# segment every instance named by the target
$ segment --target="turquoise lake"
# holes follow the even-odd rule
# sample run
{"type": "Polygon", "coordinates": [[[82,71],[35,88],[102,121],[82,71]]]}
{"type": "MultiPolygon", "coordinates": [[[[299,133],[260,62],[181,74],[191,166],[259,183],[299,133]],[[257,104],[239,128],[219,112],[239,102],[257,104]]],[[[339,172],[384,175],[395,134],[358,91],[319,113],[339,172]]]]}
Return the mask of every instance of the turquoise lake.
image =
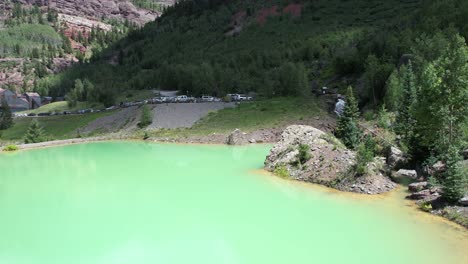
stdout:
{"type": "Polygon", "coordinates": [[[449,264],[468,263],[468,234],[466,230],[442,219],[419,211],[406,199],[404,188],[385,195],[373,196],[343,193],[314,185],[283,180],[261,170],[270,146],[260,145],[239,147],[165,144],[150,144],[138,142],[106,142],[76,145],[0,154],[0,264],[176,264],[187,263],[214,264],[227,263],[316,263],[385,264],[390,263],[407,264],[449,264]]]}

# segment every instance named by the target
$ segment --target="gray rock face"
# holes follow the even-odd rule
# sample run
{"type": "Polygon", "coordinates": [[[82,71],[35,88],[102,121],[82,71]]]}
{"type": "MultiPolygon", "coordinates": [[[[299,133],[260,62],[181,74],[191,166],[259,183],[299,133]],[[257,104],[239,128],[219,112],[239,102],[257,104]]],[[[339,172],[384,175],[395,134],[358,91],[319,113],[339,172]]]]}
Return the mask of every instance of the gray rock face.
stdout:
{"type": "Polygon", "coordinates": [[[404,178],[416,180],[418,176],[416,171],[414,170],[409,170],[401,169],[394,173],[394,177],[398,179],[404,178]]]}
{"type": "Polygon", "coordinates": [[[111,19],[126,19],[141,25],[153,20],[160,15],[152,11],[140,9],[136,7],[128,0],[15,0],[24,4],[36,4],[40,6],[49,6],[55,9],[60,13],[77,16],[81,16],[90,18],[99,19],[103,17],[111,19]]]}
{"type": "Polygon", "coordinates": [[[416,183],[412,183],[408,185],[408,190],[412,192],[418,192],[425,189],[428,185],[428,183],[426,182],[414,182],[416,183]]]}
{"type": "Polygon", "coordinates": [[[433,201],[440,197],[440,192],[442,191],[438,188],[432,188],[430,189],[426,189],[413,193],[406,197],[409,199],[416,200],[430,201],[433,201]]]}
{"type": "Polygon", "coordinates": [[[404,154],[401,150],[397,148],[392,146],[389,150],[389,151],[387,155],[387,165],[392,169],[397,169],[402,167],[407,161],[407,159],[404,154]]]}
{"type": "Polygon", "coordinates": [[[238,129],[236,129],[227,137],[226,144],[231,145],[242,145],[250,142],[249,141],[247,138],[247,134],[238,129]]]}
{"type": "MultiPolygon", "coordinates": [[[[280,140],[271,150],[265,161],[265,169],[269,171],[281,170],[282,171],[286,170],[290,178],[297,180],[321,184],[341,190],[345,191],[362,193],[367,194],[374,194],[386,192],[397,186],[380,172],[356,178],[349,175],[355,163],[355,153],[345,148],[337,139],[314,127],[298,125],[294,125],[286,128],[282,134],[280,140]]],[[[384,167],[377,165],[377,161],[383,163],[380,159],[376,159],[375,167],[384,167]]],[[[370,171],[379,171],[376,169],[370,169],[370,171]]],[[[369,166],[373,166],[371,162],[369,166]]]]}

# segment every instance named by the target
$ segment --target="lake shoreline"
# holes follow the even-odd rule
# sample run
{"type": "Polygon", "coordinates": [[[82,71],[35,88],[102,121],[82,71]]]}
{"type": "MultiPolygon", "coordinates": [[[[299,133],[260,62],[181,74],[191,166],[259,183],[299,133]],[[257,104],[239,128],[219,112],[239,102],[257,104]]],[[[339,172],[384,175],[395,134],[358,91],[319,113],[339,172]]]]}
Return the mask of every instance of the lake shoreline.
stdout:
{"type": "MultiPolygon", "coordinates": [[[[229,135],[223,134],[216,134],[208,136],[195,136],[180,138],[174,138],[166,137],[142,139],[134,136],[135,135],[109,134],[105,136],[82,138],[76,138],[70,139],[49,141],[38,143],[16,145],[19,151],[23,151],[55,147],[80,144],[104,142],[133,142],[161,143],[168,144],[208,145],[226,145],[229,135]]],[[[461,208],[456,206],[454,207],[447,207],[449,211],[445,211],[445,207],[428,213],[432,215],[444,218],[465,230],[468,230],[468,226],[465,226],[466,220],[460,221],[460,218],[464,219],[463,215],[452,216],[461,208]]],[[[377,196],[383,194],[365,194],[337,188],[324,184],[304,181],[290,180],[296,182],[322,186],[338,192],[351,193],[368,196],[377,196]]],[[[275,137],[275,141],[271,137],[269,141],[248,142],[241,145],[272,144],[277,142],[275,137]]],[[[405,199],[414,205],[415,209],[422,212],[427,212],[420,209],[420,206],[417,201],[405,199]]],[[[13,153],[18,151],[4,151],[2,146],[0,149],[0,154],[5,153],[13,153]]],[[[397,190],[405,185],[398,184],[397,190]]],[[[391,190],[385,193],[392,193],[395,190],[391,190]]],[[[258,131],[247,134],[250,135],[256,133],[258,133],[258,131]]]]}

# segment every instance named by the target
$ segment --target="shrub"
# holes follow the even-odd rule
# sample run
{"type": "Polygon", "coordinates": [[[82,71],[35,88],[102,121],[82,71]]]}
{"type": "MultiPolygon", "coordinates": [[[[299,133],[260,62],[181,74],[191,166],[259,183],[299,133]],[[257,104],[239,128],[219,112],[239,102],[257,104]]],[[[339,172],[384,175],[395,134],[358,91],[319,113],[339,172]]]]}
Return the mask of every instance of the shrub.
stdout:
{"type": "Polygon", "coordinates": [[[367,121],[371,121],[374,120],[374,112],[370,110],[367,110],[369,111],[365,111],[363,114],[363,118],[367,121]]]}
{"type": "Polygon", "coordinates": [[[299,160],[300,164],[304,164],[309,160],[311,159],[311,155],[309,152],[310,148],[308,145],[304,144],[300,144],[299,147],[299,152],[297,155],[297,159],[299,160]]]}
{"type": "Polygon", "coordinates": [[[356,161],[356,169],[355,171],[357,176],[359,176],[367,173],[367,164],[372,161],[375,155],[376,144],[374,140],[370,136],[366,136],[365,140],[358,146],[356,161]]]}
{"type": "Polygon", "coordinates": [[[19,148],[15,145],[8,145],[4,147],[3,150],[3,151],[10,152],[17,151],[18,149],[19,148]]]}
{"type": "Polygon", "coordinates": [[[43,142],[47,140],[45,138],[44,135],[43,128],[42,128],[37,120],[38,119],[33,119],[27,131],[25,136],[24,141],[26,144],[43,142]]]}
{"type": "Polygon", "coordinates": [[[284,179],[286,179],[290,178],[290,175],[288,170],[285,165],[280,165],[276,167],[273,173],[278,176],[284,179]]]}
{"type": "Polygon", "coordinates": [[[381,128],[388,129],[391,127],[392,123],[391,116],[389,112],[387,110],[385,105],[384,103],[378,113],[377,125],[381,128]]]}
{"type": "Polygon", "coordinates": [[[421,204],[420,203],[419,208],[422,210],[426,212],[429,212],[433,210],[431,209],[433,209],[431,204],[429,202],[425,202],[421,204]]]}

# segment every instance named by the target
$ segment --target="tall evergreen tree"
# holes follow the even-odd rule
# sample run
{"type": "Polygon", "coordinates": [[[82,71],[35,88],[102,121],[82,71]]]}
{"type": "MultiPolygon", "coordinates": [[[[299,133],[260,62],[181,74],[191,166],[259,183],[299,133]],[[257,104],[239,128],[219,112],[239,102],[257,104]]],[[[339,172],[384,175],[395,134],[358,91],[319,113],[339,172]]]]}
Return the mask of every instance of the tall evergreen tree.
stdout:
{"type": "Polygon", "coordinates": [[[448,151],[446,161],[446,171],[444,172],[443,187],[443,198],[451,202],[456,202],[463,196],[464,192],[464,185],[466,182],[468,175],[464,174],[460,164],[461,158],[457,147],[451,146],[448,151]]]}
{"type": "Polygon", "coordinates": [[[416,89],[415,76],[413,72],[413,68],[411,62],[407,66],[402,69],[401,94],[401,98],[399,98],[398,110],[398,114],[396,120],[396,132],[402,136],[404,141],[405,145],[408,145],[413,135],[414,126],[416,121],[414,117],[414,108],[416,104],[416,89]]]}
{"type": "Polygon", "coordinates": [[[45,141],[43,129],[40,125],[37,119],[33,119],[30,125],[24,138],[24,142],[27,144],[33,143],[37,143],[45,141]]]}
{"type": "Polygon", "coordinates": [[[13,121],[12,114],[11,110],[6,100],[4,99],[2,99],[1,103],[2,111],[0,114],[0,130],[4,130],[9,128],[13,125],[13,121]]]}
{"type": "Polygon", "coordinates": [[[357,101],[354,96],[352,86],[348,86],[347,93],[346,104],[344,108],[343,115],[339,117],[336,131],[338,138],[340,138],[347,147],[351,149],[355,149],[359,144],[361,133],[358,125],[359,111],[357,101]]]}

